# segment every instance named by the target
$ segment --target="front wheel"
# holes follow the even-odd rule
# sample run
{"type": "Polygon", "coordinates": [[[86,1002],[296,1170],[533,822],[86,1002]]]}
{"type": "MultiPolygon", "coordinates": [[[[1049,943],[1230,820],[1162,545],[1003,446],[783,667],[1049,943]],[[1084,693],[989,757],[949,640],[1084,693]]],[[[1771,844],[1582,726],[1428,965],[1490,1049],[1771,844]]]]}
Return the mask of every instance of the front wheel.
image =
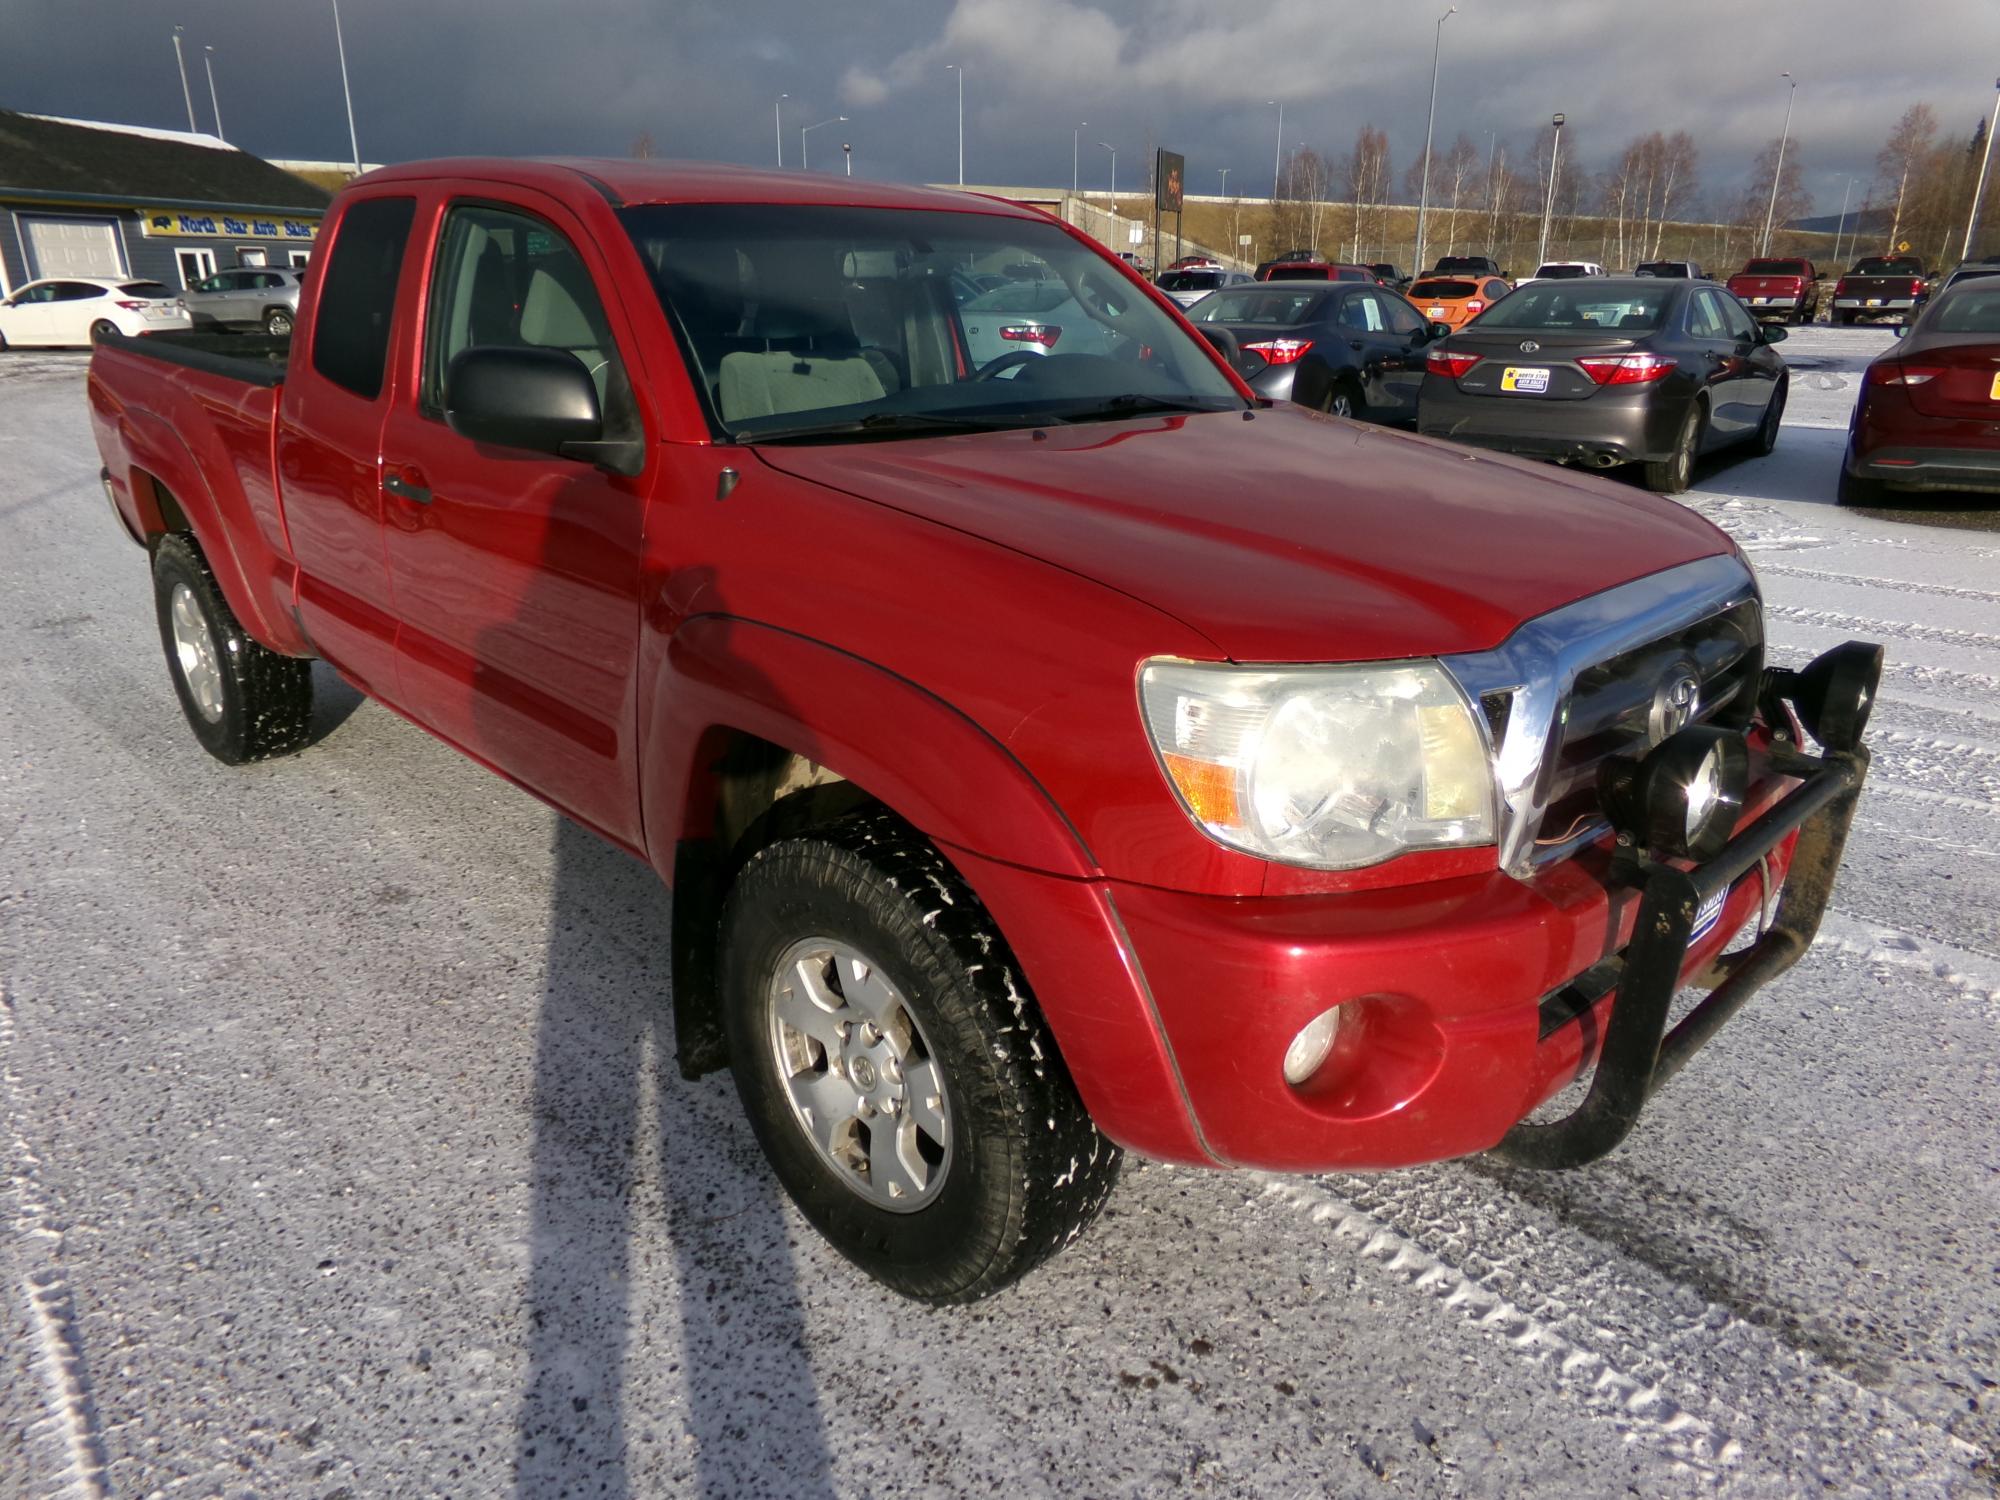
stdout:
{"type": "Polygon", "coordinates": [[[1705,415],[1702,403],[1695,401],[1683,423],[1674,448],[1666,459],[1646,462],[1644,470],[1645,482],[1650,491],[1665,494],[1681,494],[1689,488],[1704,429],[1705,415]]]}
{"type": "Polygon", "coordinates": [[[776,1174],[798,1207],[842,1254],[901,1295],[936,1304],[976,1300],[1017,1279],[1073,1239],[1098,1213],[1112,1189],[1121,1152],[1095,1130],[997,930],[968,886],[931,846],[887,812],[870,812],[764,848],[749,860],[731,890],[723,926],[725,1016],[734,1076],[750,1122],[776,1174]]]}
{"type": "Polygon", "coordinates": [[[174,685],[188,722],[199,742],[217,759],[231,765],[289,753],[306,744],[312,701],[310,662],[272,652],[249,636],[234,616],[202,554],[189,537],[177,534],[162,538],[154,554],[153,566],[158,624],[174,685]]]}

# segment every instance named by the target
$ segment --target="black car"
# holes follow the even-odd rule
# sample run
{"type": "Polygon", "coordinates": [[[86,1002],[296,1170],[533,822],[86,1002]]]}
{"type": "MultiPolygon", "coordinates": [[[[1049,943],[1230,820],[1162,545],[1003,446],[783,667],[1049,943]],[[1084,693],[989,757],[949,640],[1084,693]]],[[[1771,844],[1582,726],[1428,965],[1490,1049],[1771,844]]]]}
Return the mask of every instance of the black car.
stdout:
{"type": "Polygon", "coordinates": [[[1601,468],[1642,462],[1648,487],[1667,494],[1686,490],[1698,455],[1740,442],[1768,454],[1776,443],[1788,388],[1786,364],[1771,346],[1785,337],[1783,328],[1762,326],[1722,286],[1688,279],[1594,277],[1527,284],[1484,313],[1476,324],[1429,347],[1418,422],[1421,433],[1530,456],[1601,468]]]}
{"type": "Polygon", "coordinates": [[[1426,323],[1406,300],[1370,281],[1315,283],[1274,282],[1219,290],[1189,309],[1188,318],[1216,344],[1257,394],[1275,400],[1290,400],[1335,414],[1403,424],[1415,418],[1418,389],[1424,379],[1424,352],[1444,330],[1426,323]]]}
{"type": "Polygon", "coordinates": [[[1439,258],[1430,274],[1435,275],[1479,278],[1488,277],[1501,277],[1505,275],[1497,262],[1490,257],[1447,255],[1439,258]]]}

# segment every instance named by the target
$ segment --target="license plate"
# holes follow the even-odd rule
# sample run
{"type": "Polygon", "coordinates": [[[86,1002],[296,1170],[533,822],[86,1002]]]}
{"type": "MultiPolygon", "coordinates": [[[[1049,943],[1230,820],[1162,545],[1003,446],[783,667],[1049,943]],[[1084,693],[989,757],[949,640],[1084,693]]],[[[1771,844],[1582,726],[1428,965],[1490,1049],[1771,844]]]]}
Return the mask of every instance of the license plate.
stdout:
{"type": "Polygon", "coordinates": [[[1443,307],[1435,306],[1428,309],[1428,316],[1435,320],[1441,320],[1446,316],[1446,311],[1443,307]]]}
{"type": "Polygon", "coordinates": [[[1869,298],[1865,300],[1865,306],[1870,307],[1880,307],[1883,303],[1883,299],[1877,298],[1869,298]]]}
{"type": "Polygon", "coordinates": [[[1754,296],[1749,300],[1756,305],[1762,305],[1768,302],[1768,298],[1764,296],[1754,296]]]}
{"type": "Polygon", "coordinates": [[[1550,370],[1545,367],[1518,367],[1508,366],[1503,369],[1501,387],[1504,392],[1533,394],[1546,393],[1549,384],[1550,370]]]}

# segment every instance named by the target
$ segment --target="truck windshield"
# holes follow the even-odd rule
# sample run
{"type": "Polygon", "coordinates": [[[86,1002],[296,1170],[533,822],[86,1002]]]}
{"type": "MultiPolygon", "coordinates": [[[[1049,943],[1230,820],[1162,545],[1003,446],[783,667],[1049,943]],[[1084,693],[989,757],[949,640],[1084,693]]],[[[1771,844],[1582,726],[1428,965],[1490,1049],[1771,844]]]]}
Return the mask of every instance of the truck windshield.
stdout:
{"type": "Polygon", "coordinates": [[[995,214],[840,206],[688,204],[630,207],[621,216],[698,373],[718,434],[739,441],[877,438],[1097,420],[1147,413],[1241,409],[1246,403],[1208,352],[1115,266],[1050,223],[995,214]],[[991,273],[1013,279],[989,291],[981,280],[991,273]]]}

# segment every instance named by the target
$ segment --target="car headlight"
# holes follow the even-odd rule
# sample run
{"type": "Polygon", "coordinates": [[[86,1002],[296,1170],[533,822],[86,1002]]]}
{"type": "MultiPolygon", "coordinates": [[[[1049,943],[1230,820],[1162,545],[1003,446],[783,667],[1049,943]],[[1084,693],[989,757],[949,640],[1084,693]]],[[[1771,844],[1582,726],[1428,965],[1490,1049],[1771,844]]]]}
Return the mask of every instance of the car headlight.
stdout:
{"type": "Polygon", "coordinates": [[[1340,666],[1246,668],[1156,658],[1143,667],[1139,681],[1144,719],[1166,776],[1191,818],[1218,842],[1270,860],[1321,869],[1349,869],[1372,865],[1414,848],[1476,846],[1496,839],[1495,783],[1481,720],[1457,683],[1435,660],[1340,666]]]}

